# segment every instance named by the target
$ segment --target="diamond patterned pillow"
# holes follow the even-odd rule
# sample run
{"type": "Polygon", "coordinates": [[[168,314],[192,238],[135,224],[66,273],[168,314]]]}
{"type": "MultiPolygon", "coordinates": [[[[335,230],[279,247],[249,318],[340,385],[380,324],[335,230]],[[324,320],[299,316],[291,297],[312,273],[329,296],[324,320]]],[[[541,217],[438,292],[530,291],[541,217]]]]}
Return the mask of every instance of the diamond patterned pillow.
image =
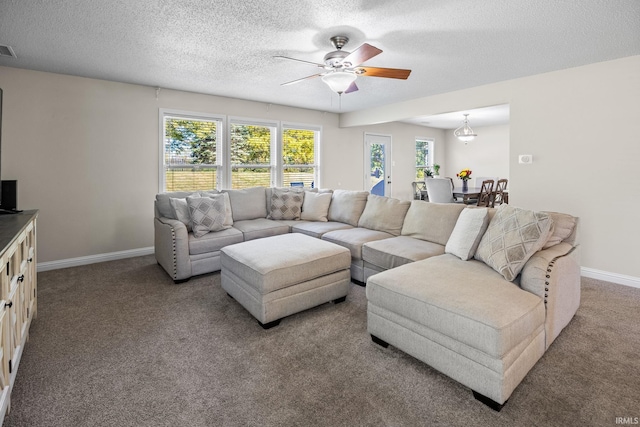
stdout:
{"type": "Polygon", "coordinates": [[[212,231],[218,231],[224,229],[225,211],[224,195],[213,195],[206,197],[187,197],[187,202],[191,218],[193,233],[195,237],[201,237],[212,231]]]}
{"type": "Polygon", "coordinates": [[[276,220],[296,220],[300,219],[302,205],[303,203],[304,192],[285,190],[273,188],[270,204],[270,212],[268,218],[276,220]]]}
{"type": "Polygon", "coordinates": [[[553,230],[553,222],[548,214],[531,211],[504,204],[497,209],[496,213],[482,239],[475,254],[475,258],[485,263],[501,274],[505,279],[510,281],[514,280],[530,257],[544,245],[553,230]]]}

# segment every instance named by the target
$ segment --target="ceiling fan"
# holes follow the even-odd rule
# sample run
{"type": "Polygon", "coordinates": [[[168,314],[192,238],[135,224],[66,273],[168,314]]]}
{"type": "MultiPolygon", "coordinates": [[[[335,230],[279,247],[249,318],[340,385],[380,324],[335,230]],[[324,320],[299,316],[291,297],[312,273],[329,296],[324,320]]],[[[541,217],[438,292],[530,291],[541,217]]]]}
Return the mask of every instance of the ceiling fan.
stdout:
{"type": "Polygon", "coordinates": [[[403,69],[385,68],[361,66],[361,64],[381,53],[381,50],[365,42],[351,53],[341,49],[350,41],[347,36],[334,36],[329,39],[336,50],[324,55],[323,64],[282,56],[275,56],[275,58],[284,59],[305,63],[324,69],[326,71],[284,83],[283,86],[298,83],[310,79],[320,77],[332,90],[340,95],[353,92],[358,90],[355,80],[360,76],[379,77],[401,79],[407,79],[412,70],[403,69]]]}

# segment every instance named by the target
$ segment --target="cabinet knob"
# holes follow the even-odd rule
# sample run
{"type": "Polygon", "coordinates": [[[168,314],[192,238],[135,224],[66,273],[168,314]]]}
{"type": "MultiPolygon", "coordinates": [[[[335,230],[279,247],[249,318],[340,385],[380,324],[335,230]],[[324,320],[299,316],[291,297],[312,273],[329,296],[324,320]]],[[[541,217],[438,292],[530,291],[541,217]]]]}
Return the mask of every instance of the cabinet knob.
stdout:
{"type": "Polygon", "coordinates": [[[9,303],[5,303],[5,307],[10,307],[8,308],[12,307],[13,304],[11,300],[9,303]]]}
{"type": "Polygon", "coordinates": [[[24,275],[20,275],[17,280],[19,281],[17,282],[23,282],[24,280],[24,275]]]}
{"type": "Polygon", "coordinates": [[[32,257],[27,260],[29,263],[33,262],[33,258],[32,257]]]}

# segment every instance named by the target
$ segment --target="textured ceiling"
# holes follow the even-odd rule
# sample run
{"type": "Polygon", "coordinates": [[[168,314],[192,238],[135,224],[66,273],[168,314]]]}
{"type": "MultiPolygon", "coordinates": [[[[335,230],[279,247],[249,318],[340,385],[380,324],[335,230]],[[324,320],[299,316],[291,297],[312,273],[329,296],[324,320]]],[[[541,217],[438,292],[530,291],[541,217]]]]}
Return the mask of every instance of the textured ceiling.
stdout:
{"type": "Polygon", "coordinates": [[[0,44],[12,46],[18,58],[0,57],[0,65],[196,92],[334,112],[348,112],[509,79],[640,54],[640,0],[483,0],[333,0],[313,1],[295,0],[253,1],[185,0],[42,1],[34,0],[0,0],[0,44]],[[344,50],[351,51],[366,41],[384,52],[364,64],[371,66],[413,69],[408,81],[363,76],[358,78],[359,91],[343,95],[341,101],[319,78],[288,86],[279,84],[319,72],[317,68],[307,64],[275,59],[276,54],[321,63],[324,54],[333,50],[328,38],[335,35],[347,35],[351,40],[344,50]]]}

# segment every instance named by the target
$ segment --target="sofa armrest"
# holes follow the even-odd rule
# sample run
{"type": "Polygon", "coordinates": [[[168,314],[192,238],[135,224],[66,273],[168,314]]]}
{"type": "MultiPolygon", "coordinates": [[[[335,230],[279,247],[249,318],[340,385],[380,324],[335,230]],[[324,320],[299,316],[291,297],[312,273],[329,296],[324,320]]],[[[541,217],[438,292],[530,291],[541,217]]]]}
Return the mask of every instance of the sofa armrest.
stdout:
{"type": "Polygon", "coordinates": [[[191,262],[189,257],[188,234],[185,224],[177,220],[160,217],[154,217],[154,247],[156,260],[175,281],[185,280],[192,276],[191,262]]]}
{"type": "Polygon", "coordinates": [[[561,243],[550,248],[540,251],[530,258],[523,269],[520,281],[521,288],[539,296],[544,300],[546,311],[545,327],[546,333],[546,348],[548,348],[562,330],[574,316],[580,304],[580,284],[581,276],[579,263],[576,256],[578,248],[566,243],[561,243]]]}

